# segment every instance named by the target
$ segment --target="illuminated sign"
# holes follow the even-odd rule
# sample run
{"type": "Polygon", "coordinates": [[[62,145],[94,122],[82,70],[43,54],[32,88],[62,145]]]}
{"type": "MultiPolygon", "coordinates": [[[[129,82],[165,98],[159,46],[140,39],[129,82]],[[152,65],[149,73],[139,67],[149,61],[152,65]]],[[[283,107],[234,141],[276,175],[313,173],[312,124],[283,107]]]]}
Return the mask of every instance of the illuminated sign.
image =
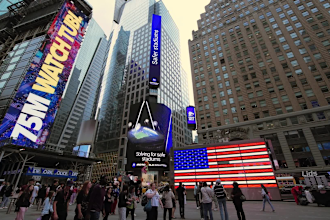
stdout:
{"type": "Polygon", "coordinates": [[[188,127],[194,130],[196,129],[196,120],[195,107],[191,106],[189,106],[186,108],[187,120],[188,127]]]}
{"type": "Polygon", "coordinates": [[[145,166],[145,161],[149,161],[149,170],[157,170],[159,169],[168,170],[168,155],[172,146],[172,129],[171,111],[166,105],[155,103],[150,103],[147,101],[137,104],[131,106],[130,111],[128,127],[128,133],[127,156],[127,163],[129,167],[128,169],[140,169],[145,166]]]}
{"type": "Polygon", "coordinates": [[[181,182],[188,188],[193,188],[196,182],[214,182],[218,179],[220,179],[225,188],[231,188],[234,181],[235,181],[239,184],[241,188],[247,187],[252,188],[260,187],[262,183],[267,187],[277,187],[276,179],[274,173],[265,142],[254,142],[256,143],[234,144],[230,145],[229,143],[213,147],[209,147],[195,148],[183,150],[174,150],[174,165],[175,185],[177,185],[181,182]]]}
{"type": "Polygon", "coordinates": [[[160,74],[161,54],[161,16],[153,14],[152,22],[151,37],[151,44],[150,59],[149,80],[149,86],[152,88],[158,88],[160,84],[160,74]]]}
{"type": "Polygon", "coordinates": [[[46,141],[50,133],[50,129],[53,123],[67,82],[75,59],[83,39],[89,18],[86,16],[70,2],[65,2],[59,11],[53,22],[41,47],[36,54],[6,114],[0,127],[0,140],[13,138],[13,144],[31,147],[35,147],[42,146],[46,141]]]}
{"type": "Polygon", "coordinates": [[[77,171],[67,170],[54,169],[50,168],[34,167],[28,167],[28,169],[26,175],[39,176],[56,177],[75,178],[78,176],[78,172],[77,171]]]}

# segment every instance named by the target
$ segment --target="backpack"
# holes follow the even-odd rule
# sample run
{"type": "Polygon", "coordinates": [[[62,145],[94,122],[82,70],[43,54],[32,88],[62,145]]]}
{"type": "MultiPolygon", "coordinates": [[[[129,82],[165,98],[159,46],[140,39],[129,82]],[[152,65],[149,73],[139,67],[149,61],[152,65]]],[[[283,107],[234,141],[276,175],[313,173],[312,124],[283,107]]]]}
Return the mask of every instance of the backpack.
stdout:
{"type": "Polygon", "coordinates": [[[144,206],[148,203],[148,199],[145,193],[142,197],[141,204],[143,206],[144,206]]]}

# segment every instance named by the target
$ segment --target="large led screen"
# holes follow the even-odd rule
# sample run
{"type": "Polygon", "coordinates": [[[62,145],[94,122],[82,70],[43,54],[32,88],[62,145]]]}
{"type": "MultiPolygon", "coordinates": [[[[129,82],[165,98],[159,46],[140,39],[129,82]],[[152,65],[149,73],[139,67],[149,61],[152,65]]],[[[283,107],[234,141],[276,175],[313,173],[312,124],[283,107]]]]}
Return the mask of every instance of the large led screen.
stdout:
{"type": "Polygon", "coordinates": [[[177,185],[181,182],[188,188],[193,188],[196,182],[214,182],[218,179],[220,179],[225,188],[232,188],[233,181],[235,181],[239,184],[241,188],[252,188],[261,187],[261,183],[268,187],[277,187],[276,180],[265,142],[256,142],[254,143],[250,143],[230,145],[210,147],[196,148],[174,151],[174,165],[175,185],[177,185]]]}
{"type": "Polygon", "coordinates": [[[45,144],[55,117],[73,65],[84,36],[88,24],[89,18],[85,15],[70,2],[65,1],[48,30],[45,40],[33,59],[31,64],[4,118],[0,127],[0,140],[13,138],[13,144],[36,148],[45,144]]]}
{"type": "Polygon", "coordinates": [[[158,88],[160,84],[160,73],[161,67],[160,69],[161,63],[161,26],[162,28],[161,21],[161,16],[153,14],[152,22],[151,35],[151,43],[150,58],[149,79],[150,79],[149,84],[150,88],[158,88]]]}
{"type": "Polygon", "coordinates": [[[172,130],[171,111],[166,105],[155,103],[151,103],[145,100],[144,102],[137,104],[131,106],[129,118],[128,129],[127,159],[128,169],[140,169],[144,167],[145,161],[149,161],[149,170],[168,170],[168,155],[172,146],[172,130]]]}

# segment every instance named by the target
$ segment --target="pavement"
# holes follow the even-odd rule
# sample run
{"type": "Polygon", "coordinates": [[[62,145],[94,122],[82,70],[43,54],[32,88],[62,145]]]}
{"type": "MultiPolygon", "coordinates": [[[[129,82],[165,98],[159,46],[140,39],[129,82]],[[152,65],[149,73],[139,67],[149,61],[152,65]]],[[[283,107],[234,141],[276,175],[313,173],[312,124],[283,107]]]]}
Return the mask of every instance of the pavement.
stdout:
{"type": "MultiPolygon", "coordinates": [[[[243,207],[247,220],[317,220],[330,220],[330,207],[319,207],[315,204],[310,204],[307,206],[299,206],[292,202],[272,201],[273,205],[276,211],[273,214],[270,207],[267,203],[265,212],[261,212],[262,205],[262,201],[247,201],[243,203],[243,207]]],[[[200,220],[199,210],[196,209],[195,202],[191,201],[188,201],[185,207],[186,219],[189,220],[200,220]]],[[[40,212],[36,211],[36,207],[31,207],[26,213],[24,220],[36,220],[40,216],[40,212]]],[[[229,220],[237,220],[237,215],[233,203],[228,200],[227,204],[229,216],[229,220]]],[[[6,210],[2,209],[0,212],[0,220],[14,220],[16,216],[16,213],[12,212],[10,214],[6,214],[6,210]]],[[[146,215],[141,205],[137,204],[137,215],[134,220],[146,220],[146,215]]],[[[73,220],[74,214],[75,205],[70,206],[70,211],[67,220],[73,220]]],[[[213,211],[214,220],[221,220],[219,211],[213,211]]],[[[118,220],[119,218],[118,214],[109,216],[108,220],[118,220]]],[[[163,210],[159,209],[159,214],[157,220],[163,220],[163,210]]],[[[178,208],[175,213],[175,217],[180,220],[178,208]]],[[[131,220],[130,216],[126,219],[131,220]]]]}

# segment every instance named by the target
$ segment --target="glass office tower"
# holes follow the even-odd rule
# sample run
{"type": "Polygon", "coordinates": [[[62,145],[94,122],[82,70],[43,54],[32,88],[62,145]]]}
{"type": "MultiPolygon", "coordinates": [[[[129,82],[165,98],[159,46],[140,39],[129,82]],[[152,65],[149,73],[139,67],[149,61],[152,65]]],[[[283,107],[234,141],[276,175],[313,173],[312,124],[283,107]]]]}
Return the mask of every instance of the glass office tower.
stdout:
{"type": "Polygon", "coordinates": [[[94,119],[95,115],[95,106],[99,91],[99,83],[104,71],[105,63],[104,61],[108,51],[108,42],[102,29],[93,18],[91,19],[82,45],[70,77],[69,82],[62,101],[53,126],[48,147],[52,148],[63,149],[70,151],[72,147],[76,146],[76,143],[82,121],[94,119]]]}
{"type": "Polygon", "coordinates": [[[118,168],[121,169],[123,160],[126,154],[125,150],[127,131],[127,127],[130,105],[141,102],[151,95],[157,96],[157,103],[163,103],[172,109],[173,119],[173,145],[178,147],[192,142],[191,132],[186,129],[185,108],[188,104],[188,97],[186,89],[187,80],[186,74],[182,69],[180,61],[180,52],[179,31],[168,11],[162,1],[148,0],[139,0],[125,1],[117,0],[115,9],[114,26],[110,36],[110,47],[106,70],[103,79],[100,95],[98,119],[100,123],[99,125],[95,149],[97,153],[118,152],[118,168]],[[161,86],[156,90],[149,91],[148,85],[151,30],[152,14],[162,15],[162,41],[161,86]]]}

